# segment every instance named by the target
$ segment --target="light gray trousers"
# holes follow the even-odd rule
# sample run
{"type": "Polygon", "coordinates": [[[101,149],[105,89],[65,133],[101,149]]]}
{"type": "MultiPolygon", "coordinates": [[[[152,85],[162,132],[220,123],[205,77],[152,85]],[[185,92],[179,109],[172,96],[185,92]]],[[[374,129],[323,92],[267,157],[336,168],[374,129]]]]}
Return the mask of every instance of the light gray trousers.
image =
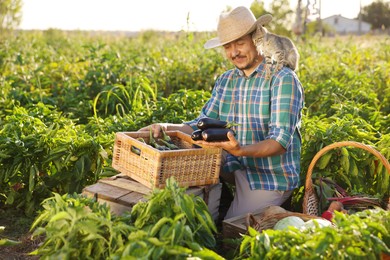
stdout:
{"type": "MultiPolygon", "coordinates": [[[[252,190],[250,189],[245,170],[237,170],[233,173],[225,173],[221,171],[220,175],[223,181],[235,184],[235,191],[234,198],[226,214],[225,219],[227,219],[246,214],[255,212],[260,213],[262,209],[272,205],[277,206],[281,205],[289,198],[293,191],[280,191],[258,190],[252,190]]],[[[223,155],[223,162],[225,158],[223,155]]]]}

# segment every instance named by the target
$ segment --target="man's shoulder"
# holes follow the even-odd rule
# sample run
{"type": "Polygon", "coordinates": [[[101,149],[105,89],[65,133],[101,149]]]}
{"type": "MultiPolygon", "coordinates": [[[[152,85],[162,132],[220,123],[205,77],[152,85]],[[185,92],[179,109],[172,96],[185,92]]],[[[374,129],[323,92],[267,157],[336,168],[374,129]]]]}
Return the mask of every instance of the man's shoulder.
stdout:
{"type": "Polygon", "coordinates": [[[283,79],[290,78],[298,82],[300,82],[298,77],[296,73],[291,69],[288,67],[283,67],[283,68],[273,74],[272,79],[273,83],[276,79],[276,81],[283,79]]]}
{"type": "Polygon", "coordinates": [[[280,77],[292,75],[292,76],[296,76],[296,73],[290,68],[286,66],[283,66],[280,70],[275,72],[274,75],[280,77]]]}

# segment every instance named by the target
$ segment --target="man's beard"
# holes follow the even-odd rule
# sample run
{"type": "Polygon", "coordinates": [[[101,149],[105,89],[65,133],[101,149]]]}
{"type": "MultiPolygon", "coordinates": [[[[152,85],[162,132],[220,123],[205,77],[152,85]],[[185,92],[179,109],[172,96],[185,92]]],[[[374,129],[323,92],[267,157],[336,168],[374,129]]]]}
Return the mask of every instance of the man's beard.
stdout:
{"type": "Polygon", "coordinates": [[[256,64],[258,60],[257,58],[253,60],[252,60],[245,65],[243,66],[239,66],[235,65],[235,67],[241,70],[246,70],[251,68],[254,67],[255,63],[256,64]]]}

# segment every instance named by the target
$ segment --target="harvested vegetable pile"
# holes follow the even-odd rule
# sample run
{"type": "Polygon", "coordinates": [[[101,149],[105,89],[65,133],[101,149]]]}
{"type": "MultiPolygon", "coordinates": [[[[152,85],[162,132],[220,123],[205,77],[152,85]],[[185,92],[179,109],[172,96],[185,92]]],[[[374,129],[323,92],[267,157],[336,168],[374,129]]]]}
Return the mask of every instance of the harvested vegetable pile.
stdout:
{"type": "Polygon", "coordinates": [[[194,131],[191,136],[192,139],[196,141],[199,140],[203,140],[209,142],[216,142],[227,141],[229,140],[227,136],[228,133],[231,132],[235,135],[235,132],[231,128],[237,124],[230,122],[228,122],[211,118],[203,118],[198,121],[197,126],[199,129],[194,131]]]}
{"type": "Polygon", "coordinates": [[[375,208],[349,215],[338,212],[337,211],[333,220],[334,226],[322,226],[314,224],[312,228],[302,229],[292,226],[282,230],[267,229],[260,233],[249,227],[249,234],[244,236],[240,248],[240,259],[380,259],[382,253],[390,254],[390,212],[379,208],[375,208]]]}

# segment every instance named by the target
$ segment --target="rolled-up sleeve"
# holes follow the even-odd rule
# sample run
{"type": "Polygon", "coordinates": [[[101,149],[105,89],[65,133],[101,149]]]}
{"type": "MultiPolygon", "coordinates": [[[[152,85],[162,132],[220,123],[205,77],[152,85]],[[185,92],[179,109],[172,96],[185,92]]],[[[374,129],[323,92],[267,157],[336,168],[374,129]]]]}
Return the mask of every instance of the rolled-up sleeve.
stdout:
{"type": "Polygon", "coordinates": [[[301,120],[301,110],[303,106],[303,92],[300,84],[294,74],[286,74],[275,77],[275,81],[272,83],[271,90],[271,103],[270,108],[271,108],[269,129],[269,133],[266,139],[272,139],[278,142],[286,149],[289,147],[294,133],[297,129],[298,125],[301,120]]]}

